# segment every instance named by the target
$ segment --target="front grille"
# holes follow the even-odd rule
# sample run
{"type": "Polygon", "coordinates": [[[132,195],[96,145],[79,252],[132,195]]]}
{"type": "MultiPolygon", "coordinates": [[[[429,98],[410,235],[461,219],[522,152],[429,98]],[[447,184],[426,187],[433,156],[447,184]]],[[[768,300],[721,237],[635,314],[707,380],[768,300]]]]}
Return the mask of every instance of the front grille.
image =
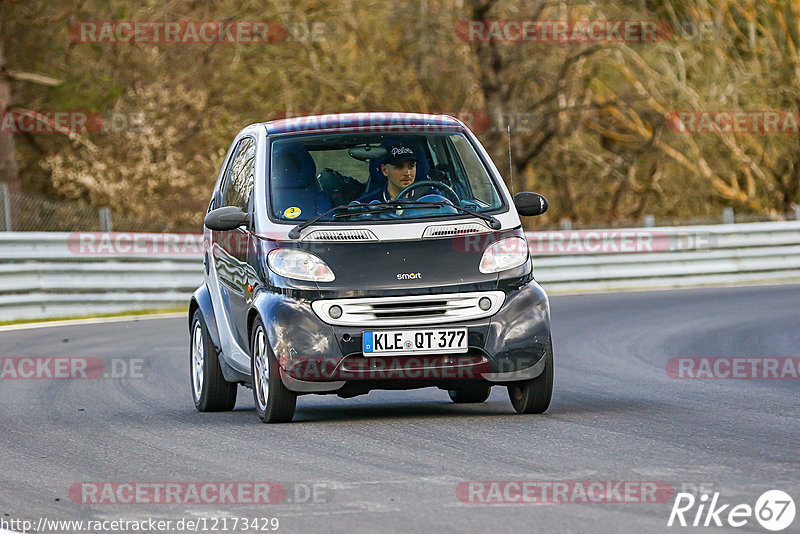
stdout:
{"type": "Polygon", "coordinates": [[[319,300],[312,303],[313,310],[325,323],[342,326],[401,326],[434,325],[473,320],[491,316],[499,310],[505,299],[504,293],[500,291],[485,291],[485,292],[369,298],[319,300]],[[491,306],[486,310],[480,309],[478,302],[485,297],[491,301],[491,306]],[[335,319],[330,314],[330,308],[337,305],[342,311],[341,316],[335,319]]]}
{"type": "Polygon", "coordinates": [[[447,311],[448,307],[448,300],[438,300],[427,302],[417,302],[414,306],[410,307],[406,302],[383,304],[373,304],[371,308],[376,318],[394,318],[417,317],[431,317],[444,315],[447,311]]]}

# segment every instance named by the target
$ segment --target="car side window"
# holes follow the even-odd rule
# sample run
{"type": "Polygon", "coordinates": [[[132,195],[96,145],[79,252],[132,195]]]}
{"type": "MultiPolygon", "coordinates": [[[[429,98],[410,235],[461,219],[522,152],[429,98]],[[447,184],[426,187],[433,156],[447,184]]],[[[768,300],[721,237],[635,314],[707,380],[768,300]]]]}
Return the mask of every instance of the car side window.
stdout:
{"type": "Polygon", "coordinates": [[[224,206],[235,206],[239,207],[244,211],[248,211],[250,198],[252,192],[254,181],[255,147],[255,139],[248,137],[240,141],[235,158],[232,163],[230,172],[225,189],[223,202],[224,206]]]}
{"type": "Polygon", "coordinates": [[[214,194],[210,202],[208,210],[209,212],[213,209],[223,207],[223,195],[228,183],[233,163],[237,153],[241,145],[241,141],[232,146],[232,151],[229,158],[224,162],[225,164],[219,186],[219,188],[214,191],[214,194]]]}

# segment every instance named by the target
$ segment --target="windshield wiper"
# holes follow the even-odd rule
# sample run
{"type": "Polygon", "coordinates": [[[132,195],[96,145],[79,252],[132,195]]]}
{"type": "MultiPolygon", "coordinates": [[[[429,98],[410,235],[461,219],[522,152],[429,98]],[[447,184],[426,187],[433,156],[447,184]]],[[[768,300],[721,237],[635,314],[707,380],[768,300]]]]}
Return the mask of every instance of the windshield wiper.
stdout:
{"type": "Polygon", "coordinates": [[[362,206],[358,204],[352,206],[348,204],[340,205],[328,210],[309,220],[297,225],[287,234],[290,239],[298,239],[300,236],[303,229],[317,222],[327,215],[334,212],[353,207],[362,206]]]}
{"type": "MultiPolygon", "coordinates": [[[[392,203],[384,202],[379,203],[363,204],[345,204],[337,206],[322,213],[317,216],[294,227],[288,234],[289,239],[297,239],[300,237],[302,230],[312,225],[331,213],[344,210],[349,210],[352,208],[360,209],[377,207],[383,209],[367,211],[385,211],[387,207],[391,206],[391,209],[396,209],[403,208],[396,202],[392,203]]],[[[337,213],[334,217],[342,217],[359,214],[359,212],[341,214],[337,213]]]]}
{"type": "Polygon", "coordinates": [[[489,223],[490,228],[494,230],[499,230],[502,226],[501,222],[493,216],[484,214],[446,202],[440,201],[422,202],[413,200],[409,201],[399,200],[398,202],[403,204],[404,209],[408,204],[430,206],[445,206],[454,208],[472,216],[479,218],[489,223]]]}
{"type": "MultiPolygon", "coordinates": [[[[433,206],[440,207],[451,207],[462,212],[481,219],[489,223],[490,228],[496,230],[500,229],[502,225],[499,220],[492,216],[483,214],[448,202],[440,201],[425,201],[413,200],[395,199],[395,200],[383,202],[374,202],[362,205],[356,204],[348,207],[361,206],[369,208],[379,208],[375,210],[368,211],[390,211],[398,209],[420,209],[433,206]]],[[[341,217],[349,214],[338,214],[334,217],[341,217]]]]}
{"type": "MultiPolygon", "coordinates": [[[[496,230],[500,229],[502,225],[499,220],[492,216],[483,214],[443,201],[424,202],[411,200],[395,200],[386,202],[375,202],[368,204],[348,204],[335,207],[322,213],[317,216],[294,227],[288,234],[289,239],[298,239],[304,229],[314,224],[330,213],[352,208],[358,208],[365,209],[366,212],[376,212],[391,211],[401,209],[422,209],[433,206],[440,207],[451,207],[470,215],[479,218],[488,222],[491,229],[496,230]]],[[[333,217],[337,218],[351,215],[351,213],[340,214],[338,213],[333,217]]],[[[358,213],[352,213],[353,216],[358,213]]]]}

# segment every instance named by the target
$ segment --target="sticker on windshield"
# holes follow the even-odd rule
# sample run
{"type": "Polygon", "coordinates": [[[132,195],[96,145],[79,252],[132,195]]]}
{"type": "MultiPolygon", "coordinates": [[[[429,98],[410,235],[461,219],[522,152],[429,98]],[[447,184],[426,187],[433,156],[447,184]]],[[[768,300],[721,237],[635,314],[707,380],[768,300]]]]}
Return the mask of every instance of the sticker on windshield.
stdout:
{"type": "Polygon", "coordinates": [[[290,207],[285,210],[283,214],[285,218],[293,219],[297,217],[301,214],[301,210],[297,207],[290,207]]]}

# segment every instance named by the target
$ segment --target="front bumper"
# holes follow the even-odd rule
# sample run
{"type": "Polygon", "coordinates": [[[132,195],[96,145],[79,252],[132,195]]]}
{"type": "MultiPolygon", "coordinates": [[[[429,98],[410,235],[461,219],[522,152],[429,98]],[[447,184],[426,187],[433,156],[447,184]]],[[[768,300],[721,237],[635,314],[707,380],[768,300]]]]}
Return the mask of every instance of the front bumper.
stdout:
{"type": "MultiPolygon", "coordinates": [[[[544,291],[534,280],[522,287],[508,291],[501,307],[491,317],[457,323],[449,323],[441,327],[467,327],[469,351],[461,354],[365,356],[362,351],[362,334],[368,327],[325,324],[308,303],[266,291],[258,296],[256,303],[267,327],[267,335],[274,354],[280,363],[282,380],[287,388],[298,393],[319,393],[339,391],[347,385],[359,382],[377,387],[410,388],[428,385],[453,385],[467,382],[500,383],[536,378],[544,369],[544,357],[550,334],[549,302],[544,291]]],[[[426,324],[405,327],[422,329],[433,328],[437,325],[426,324]]]]}

